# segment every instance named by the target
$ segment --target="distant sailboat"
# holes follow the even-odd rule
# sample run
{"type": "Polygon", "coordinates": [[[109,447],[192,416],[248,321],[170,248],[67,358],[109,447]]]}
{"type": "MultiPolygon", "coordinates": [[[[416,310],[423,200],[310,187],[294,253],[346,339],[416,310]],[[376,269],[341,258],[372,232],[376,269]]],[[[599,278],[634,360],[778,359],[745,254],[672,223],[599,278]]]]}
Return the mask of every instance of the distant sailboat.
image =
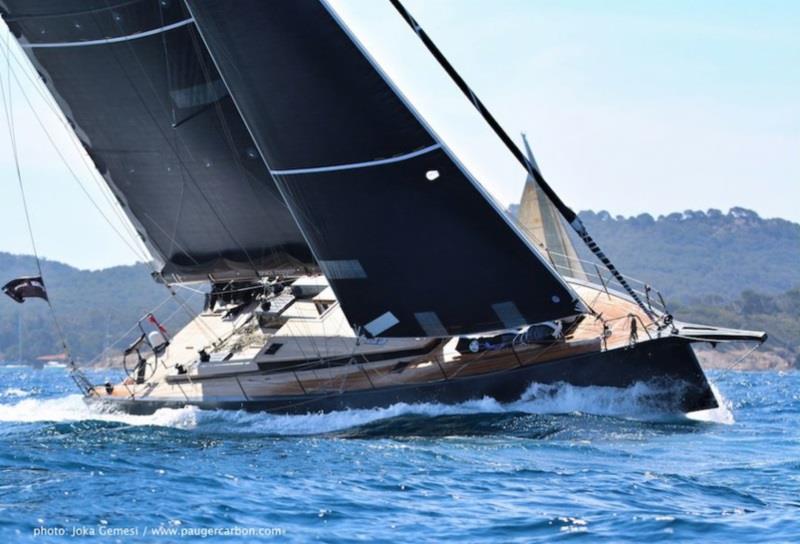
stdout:
{"type": "Polygon", "coordinates": [[[698,341],[764,340],[763,333],[681,325],[645,289],[637,292],[616,269],[540,174],[529,148],[526,159],[398,1],[394,6],[529,173],[516,222],[497,205],[449,146],[437,135],[326,1],[135,0],[109,6],[105,0],[5,1],[3,16],[154,259],[154,278],[169,285],[193,282],[210,283],[204,311],[181,331],[171,334],[151,315],[139,322],[140,336],[123,354],[128,377],[123,383],[92,386],[79,379],[88,401],[109,403],[139,414],[189,404],[204,407],[292,412],[382,406],[398,402],[457,402],[489,396],[504,402],[516,400],[533,382],[618,387],[646,381],[672,384],[665,396],[671,409],[690,411],[716,407],[716,400],[690,346],[698,341]],[[594,276],[582,266],[564,224],[574,229],[605,268],[594,276]]]}

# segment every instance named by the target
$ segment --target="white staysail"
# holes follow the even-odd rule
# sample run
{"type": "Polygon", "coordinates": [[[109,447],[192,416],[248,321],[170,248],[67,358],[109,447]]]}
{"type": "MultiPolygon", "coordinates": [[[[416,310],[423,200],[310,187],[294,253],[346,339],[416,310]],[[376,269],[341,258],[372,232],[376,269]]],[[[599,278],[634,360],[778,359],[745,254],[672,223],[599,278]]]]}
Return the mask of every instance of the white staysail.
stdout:
{"type": "MultiPolygon", "coordinates": [[[[549,258],[560,274],[581,280],[586,280],[587,278],[577,254],[576,250],[565,228],[560,219],[559,213],[532,175],[528,175],[520,201],[517,219],[522,229],[535,245],[536,244],[549,258]]],[[[538,170],[538,166],[536,162],[527,139],[523,133],[523,138],[527,155],[532,167],[538,170]]]]}

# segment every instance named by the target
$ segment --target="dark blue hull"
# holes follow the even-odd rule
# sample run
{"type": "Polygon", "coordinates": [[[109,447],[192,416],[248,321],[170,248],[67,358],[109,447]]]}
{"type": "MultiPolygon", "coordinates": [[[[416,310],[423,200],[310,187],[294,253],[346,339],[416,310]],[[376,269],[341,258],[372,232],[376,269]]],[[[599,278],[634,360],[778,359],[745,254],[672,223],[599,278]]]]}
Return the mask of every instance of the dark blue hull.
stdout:
{"type": "Polygon", "coordinates": [[[497,372],[420,384],[353,391],[293,396],[276,396],[237,401],[216,401],[212,399],[193,403],[140,399],[118,399],[101,401],[112,403],[127,412],[135,414],[149,414],[160,408],[177,408],[190,404],[205,409],[260,411],[285,414],[383,407],[398,403],[421,403],[430,402],[454,404],[489,396],[503,403],[512,402],[519,399],[532,383],[552,384],[565,383],[576,386],[600,386],[625,388],[641,382],[658,385],[661,392],[658,401],[665,411],[688,412],[718,407],[717,401],[688,341],[677,338],[664,338],[641,342],[630,348],[583,354],[572,357],[497,372]]]}

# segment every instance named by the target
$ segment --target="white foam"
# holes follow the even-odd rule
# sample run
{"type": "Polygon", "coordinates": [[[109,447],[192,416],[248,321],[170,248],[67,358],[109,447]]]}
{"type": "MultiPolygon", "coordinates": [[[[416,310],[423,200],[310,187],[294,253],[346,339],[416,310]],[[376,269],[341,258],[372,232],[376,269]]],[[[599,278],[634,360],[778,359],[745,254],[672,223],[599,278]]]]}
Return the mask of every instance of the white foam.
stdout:
{"type": "Polygon", "coordinates": [[[505,411],[503,407],[493,399],[486,398],[455,405],[433,403],[417,404],[398,403],[385,408],[363,409],[351,409],[326,413],[321,412],[298,415],[281,415],[262,413],[232,412],[200,412],[200,423],[204,429],[218,428],[223,431],[248,432],[283,435],[308,435],[328,433],[368,424],[373,422],[406,415],[419,415],[431,417],[446,415],[462,415],[505,411]]]}
{"type": "Polygon", "coordinates": [[[534,383],[530,386],[519,401],[508,406],[523,412],[534,413],[584,413],[598,415],[620,416],[641,419],[650,419],[667,414],[660,397],[669,394],[669,389],[644,383],[638,383],[623,389],[610,387],[594,386],[579,387],[566,384],[548,385],[534,383]]]}
{"type": "Polygon", "coordinates": [[[200,411],[195,407],[189,407],[178,409],[162,409],[149,416],[138,416],[105,409],[101,406],[94,405],[90,406],[85,403],[79,394],[51,399],[38,399],[32,398],[23,400],[15,404],[0,404],[0,421],[29,423],[34,422],[62,422],[85,421],[91,420],[117,422],[133,425],[154,425],[189,429],[195,427],[197,423],[196,414],[200,411]]]}
{"type": "MultiPolygon", "coordinates": [[[[19,422],[65,422],[91,420],[118,422],[130,425],[151,425],[187,429],[199,428],[205,431],[286,435],[308,435],[329,433],[405,415],[438,416],[489,413],[571,414],[580,413],[650,420],[657,420],[677,415],[659,408],[658,398],[668,390],[641,383],[625,389],[598,386],[578,387],[565,384],[552,385],[532,384],[517,402],[502,404],[489,397],[454,405],[431,403],[410,404],[400,403],[384,408],[346,410],[327,413],[311,413],[299,415],[281,415],[235,411],[206,411],[193,407],[174,409],[161,409],[148,416],[131,415],[94,405],[86,405],[79,394],[52,399],[28,398],[14,404],[0,404],[0,421],[19,422]]],[[[717,423],[733,423],[733,416],[728,401],[714,388],[721,408],[690,414],[692,419],[717,423]]]]}
{"type": "Polygon", "coordinates": [[[18,398],[30,396],[30,392],[19,388],[9,387],[4,390],[0,395],[0,396],[5,397],[11,397],[18,398]]]}
{"type": "Polygon", "coordinates": [[[705,422],[731,425],[735,423],[735,420],[732,408],[732,403],[726,398],[722,394],[718,389],[715,384],[709,382],[710,385],[718,404],[717,408],[699,411],[686,414],[686,417],[693,420],[705,422]]]}
{"type": "Polygon", "coordinates": [[[312,413],[301,415],[280,415],[260,413],[232,412],[202,412],[198,414],[199,425],[205,430],[213,430],[284,435],[308,435],[329,433],[368,424],[377,421],[407,415],[417,415],[430,417],[490,413],[571,414],[580,413],[621,417],[644,420],[674,419],[682,415],[660,409],[658,397],[667,393],[666,389],[640,383],[626,389],[594,386],[590,387],[578,387],[565,384],[552,385],[532,384],[517,402],[502,404],[489,397],[454,405],[431,403],[410,404],[400,403],[384,408],[346,410],[328,413],[312,413]]]}

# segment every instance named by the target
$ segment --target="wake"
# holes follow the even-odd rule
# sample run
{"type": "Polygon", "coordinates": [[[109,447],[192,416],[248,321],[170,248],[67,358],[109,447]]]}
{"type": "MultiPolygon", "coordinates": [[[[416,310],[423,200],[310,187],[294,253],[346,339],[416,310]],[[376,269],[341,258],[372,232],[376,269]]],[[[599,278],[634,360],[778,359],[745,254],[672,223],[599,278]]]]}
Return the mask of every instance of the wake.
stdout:
{"type": "MultiPolygon", "coordinates": [[[[609,416],[644,421],[666,421],[671,422],[692,420],[712,423],[733,424],[734,418],[729,403],[712,384],[720,408],[693,413],[686,416],[665,410],[662,399],[669,391],[662,387],[639,383],[625,389],[595,386],[581,387],[564,384],[550,385],[532,384],[517,402],[502,404],[488,397],[454,405],[431,403],[410,404],[400,403],[384,408],[346,410],[327,413],[311,413],[300,415],[280,415],[239,411],[210,411],[191,406],[177,409],[163,408],[150,415],[131,415],[102,406],[85,404],[79,394],[50,399],[25,398],[14,403],[0,403],[0,422],[14,422],[21,423],[97,421],[119,423],[131,426],[154,426],[222,433],[249,433],[290,436],[326,434],[366,425],[379,421],[406,416],[438,417],[443,416],[464,416],[482,414],[561,414],[609,416]]],[[[4,401],[26,396],[24,392],[16,391],[11,395],[5,395],[4,401]]]]}

